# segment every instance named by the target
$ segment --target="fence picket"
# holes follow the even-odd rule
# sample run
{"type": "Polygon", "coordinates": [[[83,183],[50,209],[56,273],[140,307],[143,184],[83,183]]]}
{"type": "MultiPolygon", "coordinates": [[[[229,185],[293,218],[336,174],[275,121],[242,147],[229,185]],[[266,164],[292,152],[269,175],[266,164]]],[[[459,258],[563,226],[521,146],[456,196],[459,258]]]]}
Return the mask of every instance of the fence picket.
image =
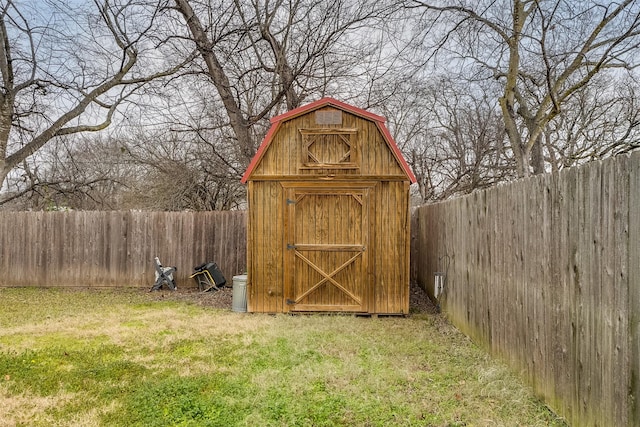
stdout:
{"type": "Polygon", "coordinates": [[[210,261],[216,262],[231,284],[231,277],[246,270],[246,212],[83,212],[18,212],[0,211],[0,269],[3,273],[0,286],[129,287],[151,287],[154,280],[154,257],[158,255],[165,266],[178,266],[177,279],[179,286],[195,287],[195,283],[188,278],[196,265],[210,261]]]}
{"type": "Polygon", "coordinates": [[[495,354],[510,362],[514,368],[522,372],[549,404],[573,425],[590,426],[636,426],[640,423],[640,252],[640,151],[546,176],[538,176],[445,202],[416,208],[419,223],[438,224],[439,229],[417,234],[414,246],[421,260],[413,266],[419,282],[431,294],[433,283],[423,278],[433,277],[435,260],[438,255],[430,243],[434,234],[447,243],[447,251],[453,261],[447,277],[449,295],[443,307],[457,327],[495,354]]]}

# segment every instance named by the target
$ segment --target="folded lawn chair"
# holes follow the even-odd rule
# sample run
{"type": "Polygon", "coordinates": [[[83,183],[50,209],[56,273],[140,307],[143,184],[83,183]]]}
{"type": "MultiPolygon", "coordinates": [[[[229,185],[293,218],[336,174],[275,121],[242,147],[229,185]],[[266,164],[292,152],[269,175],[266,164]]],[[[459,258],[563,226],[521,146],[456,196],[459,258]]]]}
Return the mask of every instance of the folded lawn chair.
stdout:
{"type": "Polygon", "coordinates": [[[177,271],[177,267],[163,267],[158,257],[155,257],[155,277],[156,279],[151,291],[160,290],[164,284],[171,290],[176,290],[177,288],[175,280],[173,274],[177,271]]]}
{"type": "Polygon", "coordinates": [[[226,284],[226,280],[216,263],[210,262],[194,267],[195,272],[190,277],[196,281],[200,291],[205,292],[213,290],[218,290],[226,284]]]}

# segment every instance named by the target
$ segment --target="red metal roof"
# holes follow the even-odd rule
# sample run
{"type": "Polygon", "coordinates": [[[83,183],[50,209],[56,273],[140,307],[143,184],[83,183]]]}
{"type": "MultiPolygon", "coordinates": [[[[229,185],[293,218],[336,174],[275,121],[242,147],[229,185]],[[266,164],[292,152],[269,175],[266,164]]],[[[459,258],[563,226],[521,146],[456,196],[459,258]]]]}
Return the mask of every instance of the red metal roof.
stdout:
{"type": "Polygon", "coordinates": [[[250,163],[241,180],[242,183],[246,183],[254,169],[261,160],[264,154],[271,143],[281,123],[314,110],[330,105],[342,110],[375,122],[384,139],[396,158],[402,168],[412,183],[416,183],[416,178],[407,163],[390,133],[385,124],[386,119],[383,117],[334,99],[326,97],[317,101],[307,104],[274,117],[270,120],[271,126],[268,132],[250,163]]]}

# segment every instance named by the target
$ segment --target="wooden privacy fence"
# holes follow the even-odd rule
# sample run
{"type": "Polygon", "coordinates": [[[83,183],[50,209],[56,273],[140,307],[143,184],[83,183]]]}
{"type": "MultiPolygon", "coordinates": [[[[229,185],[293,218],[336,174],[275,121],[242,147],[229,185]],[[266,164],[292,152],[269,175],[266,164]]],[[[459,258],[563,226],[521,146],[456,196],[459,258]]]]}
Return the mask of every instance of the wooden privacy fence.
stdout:
{"type": "Polygon", "coordinates": [[[640,151],[630,156],[622,156],[553,174],[520,181],[442,203],[420,207],[415,212],[413,271],[418,281],[433,293],[434,272],[443,270],[447,273],[443,308],[457,327],[520,370],[551,406],[574,426],[640,426],[640,151]]]}
{"type": "Polygon", "coordinates": [[[158,256],[164,265],[179,267],[176,276],[178,287],[196,287],[195,282],[188,278],[195,266],[208,261],[216,262],[230,283],[233,275],[246,271],[246,215],[244,211],[210,212],[164,212],[118,211],[105,212],[89,211],[66,212],[0,212],[0,286],[111,287],[149,287],[153,285],[155,268],[154,257],[158,256]]]}

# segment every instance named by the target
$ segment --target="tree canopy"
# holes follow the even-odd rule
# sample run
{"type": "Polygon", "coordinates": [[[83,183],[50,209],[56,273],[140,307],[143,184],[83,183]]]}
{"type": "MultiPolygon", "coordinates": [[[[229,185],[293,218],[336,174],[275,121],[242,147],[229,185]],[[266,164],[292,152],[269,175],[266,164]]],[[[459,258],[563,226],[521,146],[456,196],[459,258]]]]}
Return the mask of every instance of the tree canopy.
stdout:
{"type": "Polygon", "coordinates": [[[238,181],[269,127],[269,117],[329,95],[388,117],[388,125],[417,177],[416,202],[439,200],[522,176],[553,171],[639,148],[640,123],[638,67],[640,35],[640,0],[575,2],[568,0],[400,0],[396,1],[312,0],[95,0],[86,3],[69,0],[5,0],[0,6],[0,207],[19,209],[73,208],[78,209],[231,209],[243,206],[244,190],[238,181]]]}

